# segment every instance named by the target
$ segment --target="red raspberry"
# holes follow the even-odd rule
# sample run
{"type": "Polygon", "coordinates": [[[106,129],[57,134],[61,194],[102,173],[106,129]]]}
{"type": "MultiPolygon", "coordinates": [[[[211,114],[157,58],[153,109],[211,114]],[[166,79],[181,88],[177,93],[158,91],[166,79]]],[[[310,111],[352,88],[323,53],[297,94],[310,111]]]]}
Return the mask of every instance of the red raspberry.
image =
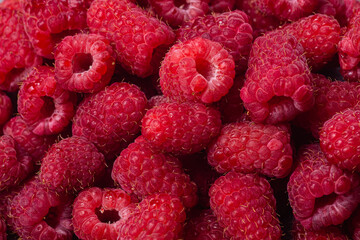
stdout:
{"type": "Polygon", "coordinates": [[[312,107],[314,99],[311,84],[311,74],[304,55],[304,50],[300,43],[293,36],[281,31],[271,31],[260,37],[256,38],[251,50],[249,60],[249,66],[246,73],[246,80],[244,86],[241,90],[241,98],[244,102],[245,108],[249,111],[251,119],[256,122],[264,122],[272,124],[291,120],[301,112],[307,111],[312,107]]]}
{"type": "Polygon", "coordinates": [[[42,64],[42,58],[36,55],[29,39],[27,36],[24,28],[23,19],[20,13],[16,10],[5,9],[0,8],[0,84],[0,90],[13,91],[18,90],[18,84],[21,78],[23,72],[27,72],[27,69],[42,64]]]}
{"type": "Polygon", "coordinates": [[[223,12],[232,11],[235,5],[236,0],[209,0],[209,10],[212,12],[222,13],[223,12]]]}
{"type": "Polygon", "coordinates": [[[184,102],[180,103],[176,102],[171,102],[167,103],[163,103],[147,111],[147,112],[142,120],[142,135],[149,141],[152,146],[165,152],[177,154],[189,154],[197,152],[207,147],[211,140],[219,134],[221,125],[220,113],[215,109],[200,103],[184,102]]]}
{"type": "Polygon", "coordinates": [[[345,110],[345,111],[337,113],[331,118],[325,122],[320,132],[320,146],[326,157],[329,162],[336,165],[342,169],[346,169],[351,171],[354,170],[360,171],[360,110],[350,109],[345,110]]]}
{"type": "Polygon", "coordinates": [[[351,82],[359,82],[360,76],[360,65],[358,65],[354,68],[349,70],[345,70],[341,69],[341,75],[343,76],[344,80],[351,82]]]}
{"type": "Polygon", "coordinates": [[[352,238],[350,239],[356,240],[360,240],[360,204],[355,211],[353,213],[346,225],[349,230],[349,233],[352,238]]]}
{"type": "Polygon", "coordinates": [[[26,239],[72,239],[71,209],[71,201],[63,198],[54,192],[49,190],[39,182],[37,178],[33,179],[27,182],[17,195],[13,198],[8,207],[8,214],[10,217],[9,223],[11,227],[21,238],[26,239]]]}
{"type": "Polygon", "coordinates": [[[20,10],[21,8],[21,1],[19,0],[4,0],[0,2],[0,8],[3,8],[15,10],[20,10]]]}
{"type": "Polygon", "coordinates": [[[330,16],[322,14],[316,14],[300,19],[284,27],[283,30],[294,36],[300,42],[304,49],[306,58],[309,65],[313,70],[319,69],[325,65],[334,57],[337,52],[337,45],[340,39],[340,25],[337,20],[330,16]]]}
{"type": "Polygon", "coordinates": [[[121,217],[121,211],[131,203],[131,197],[122,190],[120,189],[102,189],[95,187],[81,191],[74,201],[72,213],[72,222],[76,236],[82,239],[99,239],[116,240],[118,235],[118,227],[121,217]]]}
{"type": "Polygon", "coordinates": [[[292,234],[294,240],[317,240],[321,239],[342,240],[349,240],[347,236],[342,233],[340,228],[336,226],[332,226],[326,227],[316,231],[312,230],[307,230],[297,221],[295,221],[293,225],[292,234]]]}
{"type": "Polygon", "coordinates": [[[110,81],[115,69],[115,60],[113,56],[113,51],[109,41],[104,36],[93,34],[78,34],[74,36],[68,36],[63,39],[57,47],[55,53],[55,78],[62,87],[70,91],[90,93],[97,92],[103,89],[110,81]]]}
{"type": "Polygon", "coordinates": [[[3,131],[5,135],[10,135],[15,141],[17,145],[20,150],[26,152],[36,161],[40,162],[46,152],[53,143],[55,143],[56,137],[55,135],[44,136],[40,136],[33,133],[27,123],[19,116],[15,116],[8,121],[3,127],[3,131]]]}
{"type": "Polygon", "coordinates": [[[223,47],[227,50],[233,58],[236,66],[236,70],[242,72],[246,70],[247,66],[248,55],[249,55],[253,38],[253,32],[247,16],[245,13],[239,10],[235,10],[230,12],[226,12],[221,14],[216,14],[201,16],[195,18],[190,21],[185,22],[177,31],[177,40],[181,42],[198,37],[200,37],[221,43],[223,47]]]}
{"type": "Polygon", "coordinates": [[[318,230],[323,227],[341,224],[345,219],[349,218],[354,209],[357,207],[360,197],[360,176],[356,173],[352,173],[341,169],[327,161],[325,156],[317,143],[304,148],[297,156],[298,164],[294,171],[291,175],[287,186],[289,201],[296,219],[308,230],[318,230]]]}
{"type": "Polygon", "coordinates": [[[175,35],[172,29],[163,22],[154,17],[152,17],[145,11],[132,2],[125,0],[94,0],[91,5],[87,13],[87,22],[91,32],[101,34],[110,40],[115,46],[117,60],[121,65],[127,71],[140,77],[145,77],[158,72],[158,68],[162,59],[169,47],[175,39],[175,35]]]}
{"type": "Polygon", "coordinates": [[[141,136],[135,142],[130,144],[127,148],[123,150],[118,158],[114,162],[112,173],[112,177],[116,182],[120,184],[121,188],[130,194],[133,193],[141,199],[156,193],[167,193],[179,197],[182,201],[184,206],[189,208],[196,205],[198,197],[196,184],[190,180],[189,176],[183,171],[180,161],[175,157],[157,152],[156,150],[152,149],[148,142],[141,136]]]}
{"type": "Polygon", "coordinates": [[[64,139],[52,145],[45,156],[42,160],[39,176],[41,181],[50,189],[60,193],[71,193],[79,191],[94,184],[97,179],[102,176],[105,170],[105,162],[104,157],[97,149],[94,145],[87,140],[81,137],[72,136],[64,139]]]}
{"type": "Polygon", "coordinates": [[[56,46],[62,39],[64,36],[78,32],[86,27],[86,8],[72,8],[68,5],[68,1],[44,0],[45,1],[29,0],[23,0],[23,6],[22,10],[24,17],[24,23],[26,32],[37,54],[44,57],[53,59],[56,46]]]}
{"type": "Polygon", "coordinates": [[[6,240],[7,238],[6,229],[6,225],[4,220],[0,217],[0,240],[6,240]]]}
{"type": "Polygon", "coordinates": [[[172,46],[166,55],[163,61],[159,72],[161,89],[164,95],[179,98],[183,100],[187,100],[200,101],[206,103],[210,103],[218,101],[222,97],[227,94],[233,83],[233,79],[235,76],[235,66],[234,61],[228,51],[224,49],[220,43],[199,37],[189,40],[183,43],[180,42],[172,46]]]}
{"type": "Polygon", "coordinates": [[[165,193],[151,195],[142,200],[137,206],[132,208],[132,211],[129,216],[119,223],[119,234],[118,239],[142,239],[146,240],[157,239],[166,240],[179,239],[181,234],[186,217],[185,213],[185,209],[181,202],[178,198],[165,193]]]}
{"type": "Polygon", "coordinates": [[[1,191],[10,187],[15,186],[23,180],[32,172],[34,163],[32,158],[25,152],[21,151],[12,137],[7,135],[0,136],[0,191],[1,191]]]}
{"type": "Polygon", "coordinates": [[[180,26],[185,22],[192,19],[196,18],[196,17],[205,15],[209,10],[209,0],[185,0],[187,1],[179,0],[147,0],[155,12],[171,26],[176,28],[176,27],[180,26]]]}
{"type": "Polygon", "coordinates": [[[72,132],[74,136],[81,136],[87,139],[96,145],[101,152],[108,158],[118,155],[122,149],[126,147],[136,136],[140,130],[141,119],[144,117],[147,100],[143,92],[137,86],[124,82],[122,83],[116,82],[101,91],[86,98],[80,103],[73,119],[72,132]]]}
{"type": "Polygon", "coordinates": [[[75,112],[75,108],[74,104],[76,95],[74,95],[70,92],[61,88],[55,79],[54,69],[52,67],[44,66],[38,66],[40,67],[33,68],[27,77],[19,90],[17,103],[18,105],[18,111],[22,118],[33,128],[33,132],[38,135],[50,135],[60,133],[69,123],[75,112]]]}
{"type": "Polygon", "coordinates": [[[317,0],[317,6],[315,12],[335,17],[340,24],[341,26],[345,26],[347,24],[345,14],[346,16],[346,5],[344,0],[317,0]]]}
{"type": "Polygon", "coordinates": [[[232,170],[238,172],[246,173],[257,172],[270,177],[284,177],[289,174],[292,164],[292,149],[290,141],[290,133],[287,125],[267,125],[250,122],[238,122],[228,124],[223,126],[220,135],[212,143],[208,149],[208,161],[210,165],[214,167],[218,172],[223,173],[228,172],[232,170]]]}
{"type": "Polygon", "coordinates": [[[226,236],[232,239],[280,239],[281,231],[278,219],[275,210],[275,200],[272,189],[268,181],[264,178],[254,174],[245,174],[233,172],[229,172],[215,181],[209,192],[210,198],[210,205],[219,222],[220,226],[224,228],[226,236]]]}
{"type": "Polygon", "coordinates": [[[5,93],[0,90],[0,126],[4,125],[10,118],[12,113],[13,113],[13,105],[9,96],[5,93]]]}

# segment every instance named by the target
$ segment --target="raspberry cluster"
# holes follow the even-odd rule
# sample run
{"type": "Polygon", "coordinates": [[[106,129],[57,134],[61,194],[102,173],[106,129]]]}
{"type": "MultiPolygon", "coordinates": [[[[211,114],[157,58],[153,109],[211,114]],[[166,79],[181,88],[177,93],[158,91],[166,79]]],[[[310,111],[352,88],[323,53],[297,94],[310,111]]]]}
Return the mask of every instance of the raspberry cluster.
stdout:
{"type": "Polygon", "coordinates": [[[50,239],[163,240],[242,240],[319,239],[360,240],[360,0],[60,0],[0,0],[0,240],[13,239],[46,240],[50,239]]]}

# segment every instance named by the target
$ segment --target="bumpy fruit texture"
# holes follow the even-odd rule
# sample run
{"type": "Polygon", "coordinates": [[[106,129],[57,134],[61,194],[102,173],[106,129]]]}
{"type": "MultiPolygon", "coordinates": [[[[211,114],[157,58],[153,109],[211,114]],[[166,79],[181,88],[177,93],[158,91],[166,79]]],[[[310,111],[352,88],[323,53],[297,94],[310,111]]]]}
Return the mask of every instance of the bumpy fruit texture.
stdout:
{"type": "Polygon", "coordinates": [[[93,34],[76,34],[78,35],[65,37],[58,45],[55,52],[55,77],[58,83],[65,89],[76,92],[92,93],[102,90],[110,81],[115,69],[115,60],[113,51],[109,41],[104,36],[93,34]]]}
{"type": "Polygon", "coordinates": [[[323,14],[330,16],[333,16],[339,22],[341,26],[345,26],[347,23],[347,19],[343,17],[346,15],[346,5],[344,0],[317,0],[318,3],[315,12],[323,14]]]}
{"type": "Polygon", "coordinates": [[[294,240],[315,240],[319,239],[340,240],[349,240],[349,239],[346,235],[342,233],[341,228],[340,228],[336,226],[332,226],[326,227],[316,231],[312,230],[306,230],[301,224],[301,223],[295,220],[293,224],[292,235],[294,240]]]}
{"type": "Polygon", "coordinates": [[[235,6],[236,0],[209,0],[209,10],[212,12],[220,13],[224,12],[231,11],[233,10],[235,6]]]}
{"type": "Polygon", "coordinates": [[[139,199],[143,199],[147,196],[157,193],[167,193],[180,198],[184,206],[190,208],[196,205],[198,198],[196,184],[190,180],[189,176],[185,173],[179,160],[175,157],[154,150],[148,142],[141,136],[121,152],[120,156],[115,160],[112,171],[112,176],[113,180],[120,184],[121,188],[130,194],[135,194],[139,199]]]}
{"type": "Polygon", "coordinates": [[[181,42],[198,37],[204,38],[221,43],[224,48],[230,53],[235,63],[235,69],[240,72],[244,72],[246,70],[248,57],[253,39],[253,32],[252,27],[249,22],[248,16],[243,12],[239,10],[235,10],[230,12],[226,12],[221,14],[216,14],[200,16],[184,23],[176,32],[177,36],[177,40],[181,42]]]}
{"type": "Polygon", "coordinates": [[[306,147],[299,153],[297,157],[298,165],[290,177],[287,187],[289,201],[296,219],[308,230],[318,230],[324,227],[340,224],[349,217],[358,205],[360,197],[360,177],[357,173],[353,173],[339,168],[335,165],[328,162],[324,154],[317,143],[306,147]]]}
{"type": "Polygon", "coordinates": [[[50,189],[60,194],[70,194],[78,192],[87,187],[92,186],[97,179],[102,176],[105,170],[105,161],[104,157],[91,142],[84,138],[75,136],[74,136],[63,139],[52,145],[45,156],[42,160],[39,176],[40,180],[50,189]]]}
{"type": "Polygon", "coordinates": [[[353,213],[350,219],[349,220],[347,228],[348,228],[350,236],[353,237],[350,239],[356,240],[360,240],[360,204],[355,211],[353,213]]]}
{"type": "Polygon", "coordinates": [[[269,183],[265,178],[255,174],[246,174],[230,172],[225,175],[218,178],[211,187],[209,192],[210,198],[210,206],[219,222],[220,226],[224,228],[226,236],[232,239],[280,239],[281,235],[281,231],[275,208],[275,200],[272,189],[269,183]]]}
{"type": "Polygon", "coordinates": [[[21,1],[19,0],[2,0],[0,3],[0,8],[3,8],[15,10],[20,10],[21,6],[21,1]]]}
{"type": "Polygon", "coordinates": [[[271,177],[284,177],[290,172],[292,164],[292,149],[290,141],[290,134],[288,126],[284,125],[267,125],[250,122],[239,122],[227,124],[223,126],[220,135],[211,144],[208,149],[208,163],[215,168],[218,172],[223,173],[231,171],[246,173],[256,172],[271,177]]]}
{"type": "Polygon", "coordinates": [[[139,7],[134,3],[126,0],[94,0],[87,12],[87,23],[92,33],[96,33],[104,36],[110,40],[116,49],[116,60],[125,69],[130,73],[141,77],[145,77],[158,72],[158,68],[163,57],[168,48],[175,39],[175,35],[172,29],[167,25],[156,18],[151,16],[144,10],[139,7]]]}
{"type": "Polygon", "coordinates": [[[296,38],[282,31],[277,30],[269,32],[262,36],[255,39],[251,49],[245,83],[240,93],[242,99],[244,103],[245,108],[249,111],[251,119],[256,122],[263,122],[273,124],[280,122],[290,121],[301,112],[309,110],[313,105],[314,101],[311,83],[312,76],[305,57],[303,48],[296,38]]]}
{"type": "Polygon", "coordinates": [[[97,93],[91,95],[82,100],[78,107],[75,115],[73,119],[72,132],[74,136],[80,136],[85,138],[96,145],[97,148],[108,158],[113,158],[134,139],[140,130],[141,119],[144,117],[147,100],[144,93],[135,85],[123,82],[116,82],[107,87],[103,90],[97,93]]]}
{"type": "Polygon", "coordinates": [[[179,42],[173,45],[167,53],[163,61],[159,72],[160,78],[160,84],[162,93],[167,96],[181,99],[183,101],[187,100],[208,103],[219,101],[225,95],[226,95],[233,84],[233,80],[235,76],[235,63],[228,51],[224,49],[220,43],[199,37],[183,42],[179,42]]]}
{"type": "Polygon", "coordinates": [[[216,109],[201,103],[185,102],[171,102],[167,103],[163,103],[148,110],[142,120],[142,127],[141,132],[144,137],[152,146],[161,151],[176,154],[191,154],[202,150],[207,147],[211,140],[219,134],[221,125],[220,113],[216,109]]]}
{"type": "Polygon", "coordinates": [[[17,102],[17,109],[21,117],[31,126],[34,133],[38,135],[51,135],[59,133],[68,125],[75,112],[75,106],[76,95],[60,87],[55,78],[54,68],[46,66],[39,66],[32,69],[19,90],[17,102]]]}
{"type": "Polygon", "coordinates": [[[118,236],[118,227],[122,212],[132,201],[130,196],[120,189],[102,189],[95,187],[81,191],[74,201],[72,213],[72,222],[75,234],[81,239],[101,239],[116,240],[118,236]]]}
{"type": "Polygon", "coordinates": [[[0,91],[0,126],[4,125],[10,118],[12,113],[13,113],[13,105],[11,100],[9,96],[4,92],[0,91]]]}

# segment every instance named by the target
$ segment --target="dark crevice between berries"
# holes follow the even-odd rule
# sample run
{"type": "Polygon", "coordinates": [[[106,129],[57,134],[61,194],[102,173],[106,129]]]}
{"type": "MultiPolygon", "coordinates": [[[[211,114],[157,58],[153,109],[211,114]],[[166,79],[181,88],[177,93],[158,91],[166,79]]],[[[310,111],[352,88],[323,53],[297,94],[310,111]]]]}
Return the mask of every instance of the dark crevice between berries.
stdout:
{"type": "Polygon", "coordinates": [[[213,64],[212,64],[208,61],[204,59],[196,59],[196,69],[198,73],[200,73],[208,82],[213,77],[214,73],[214,68],[213,64]]]}
{"type": "Polygon", "coordinates": [[[120,218],[118,211],[114,210],[106,210],[101,207],[100,207],[96,209],[95,212],[98,217],[99,220],[104,223],[108,223],[110,224],[118,221],[120,218]]]}
{"type": "Polygon", "coordinates": [[[47,214],[44,218],[44,220],[48,225],[54,229],[55,229],[59,226],[60,222],[61,209],[60,209],[57,207],[50,207],[50,208],[47,214]]]}
{"type": "Polygon", "coordinates": [[[156,73],[158,72],[162,61],[165,55],[169,49],[170,47],[170,45],[166,44],[162,44],[153,49],[152,56],[150,63],[150,66],[152,66],[152,73],[156,73]]]}
{"type": "Polygon", "coordinates": [[[174,3],[175,7],[182,9],[185,9],[186,10],[189,6],[185,0],[174,0],[174,3]]]}
{"type": "Polygon", "coordinates": [[[44,102],[42,107],[40,111],[42,118],[46,118],[51,116],[53,113],[55,109],[55,105],[53,100],[52,98],[47,96],[40,97],[43,101],[44,102]]]}
{"type": "Polygon", "coordinates": [[[89,70],[93,62],[93,58],[91,54],[87,53],[76,53],[74,56],[72,61],[73,65],[73,72],[75,73],[79,73],[84,72],[89,70]]]}
{"type": "Polygon", "coordinates": [[[81,32],[80,30],[65,30],[63,31],[62,31],[58,33],[52,33],[50,34],[51,42],[52,43],[56,45],[61,42],[64,37],[68,36],[72,36],[77,34],[81,32]]]}

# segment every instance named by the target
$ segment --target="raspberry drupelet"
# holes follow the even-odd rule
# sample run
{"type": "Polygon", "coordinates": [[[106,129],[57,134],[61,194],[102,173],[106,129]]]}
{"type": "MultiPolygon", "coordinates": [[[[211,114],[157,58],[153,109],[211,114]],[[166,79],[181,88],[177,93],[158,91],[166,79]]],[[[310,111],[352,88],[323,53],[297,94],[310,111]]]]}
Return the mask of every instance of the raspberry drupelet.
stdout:
{"type": "Polygon", "coordinates": [[[321,239],[342,240],[349,240],[349,238],[343,233],[342,232],[341,228],[337,226],[332,226],[326,227],[316,231],[312,230],[306,230],[301,224],[301,223],[295,220],[293,224],[292,235],[294,240],[312,240],[321,239]]]}

